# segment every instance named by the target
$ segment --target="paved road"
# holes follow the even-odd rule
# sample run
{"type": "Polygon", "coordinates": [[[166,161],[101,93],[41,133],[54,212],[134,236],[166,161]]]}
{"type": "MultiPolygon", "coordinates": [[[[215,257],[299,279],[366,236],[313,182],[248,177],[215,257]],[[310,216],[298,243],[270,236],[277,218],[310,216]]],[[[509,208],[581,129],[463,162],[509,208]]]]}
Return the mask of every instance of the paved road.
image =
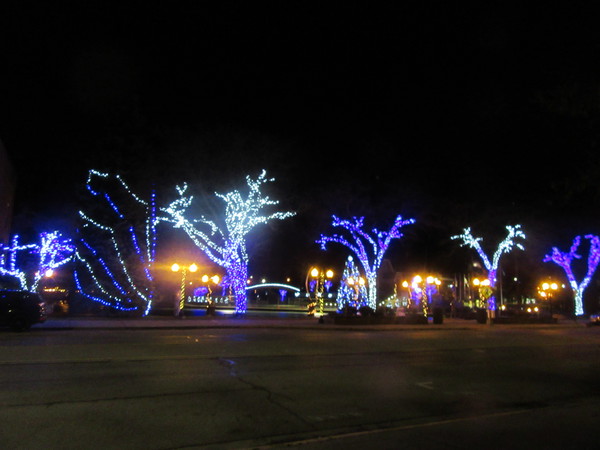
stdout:
{"type": "Polygon", "coordinates": [[[5,448],[119,448],[162,449],[185,448],[275,448],[300,446],[311,449],[340,448],[594,448],[600,408],[600,327],[588,328],[575,324],[560,326],[474,326],[456,323],[437,327],[340,328],[303,321],[238,322],[235,326],[218,325],[218,321],[169,326],[124,326],[124,322],[95,322],[95,328],[72,320],[69,327],[48,324],[26,333],[0,332],[0,447],[5,448]]]}

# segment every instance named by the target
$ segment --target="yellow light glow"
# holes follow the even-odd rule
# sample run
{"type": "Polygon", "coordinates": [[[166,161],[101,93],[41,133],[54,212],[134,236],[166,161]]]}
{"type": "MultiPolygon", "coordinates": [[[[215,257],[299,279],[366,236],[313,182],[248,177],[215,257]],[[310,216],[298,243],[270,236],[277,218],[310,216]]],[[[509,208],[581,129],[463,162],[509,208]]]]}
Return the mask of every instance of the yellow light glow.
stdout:
{"type": "Polygon", "coordinates": [[[334,272],[331,270],[327,270],[326,273],[327,278],[332,278],[334,276],[334,272]]]}
{"type": "Polygon", "coordinates": [[[189,271],[192,272],[196,272],[198,270],[198,266],[194,263],[189,266],[189,271]]]}
{"type": "Polygon", "coordinates": [[[180,268],[179,264],[175,263],[171,266],[171,270],[174,272],[178,272],[180,269],[180,268]]]}
{"type": "Polygon", "coordinates": [[[313,277],[317,277],[319,274],[319,270],[317,268],[313,268],[311,271],[311,276],[313,277]]]}

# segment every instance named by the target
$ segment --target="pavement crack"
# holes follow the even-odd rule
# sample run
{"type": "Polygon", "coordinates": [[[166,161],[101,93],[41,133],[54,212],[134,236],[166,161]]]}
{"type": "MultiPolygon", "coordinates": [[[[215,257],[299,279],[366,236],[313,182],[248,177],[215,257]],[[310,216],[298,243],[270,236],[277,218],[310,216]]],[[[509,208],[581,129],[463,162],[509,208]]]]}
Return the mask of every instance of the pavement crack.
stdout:
{"type": "Polygon", "coordinates": [[[309,421],[287,406],[276,399],[277,395],[265,387],[240,376],[236,369],[236,362],[230,359],[222,358],[218,358],[217,360],[220,365],[229,370],[229,375],[235,378],[240,382],[254,390],[264,393],[268,402],[285,411],[304,424],[312,428],[315,426],[309,421]]]}

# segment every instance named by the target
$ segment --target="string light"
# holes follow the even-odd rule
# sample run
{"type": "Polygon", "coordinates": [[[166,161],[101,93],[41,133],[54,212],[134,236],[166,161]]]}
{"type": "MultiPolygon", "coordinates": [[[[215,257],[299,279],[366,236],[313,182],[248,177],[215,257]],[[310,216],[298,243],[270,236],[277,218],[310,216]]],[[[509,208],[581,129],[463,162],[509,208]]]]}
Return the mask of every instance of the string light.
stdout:
{"type": "Polygon", "coordinates": [[[578,283],[573,272],[572,265],[573,260],[582,258],[577,252],[581,241],[581,236],[575,236],[569,252],[562,252],[556,247],[552,247],[552,252],[544,257],[543,262],[553,262],[563,268],[567,277],[570,286],[574,294],[574,307],[576,316],[584,315],[583,302],[583,295],[593,276],[600,261],[600,237],[591,234],[584,237],[590,241],[590,248],[587,265],[587,272],[583,279],[578,283]]]}
{"type": "Polygon", "coordinates": [[[116,309],[126,311],[141,310],[144,315],[149,315],[153,301],[153,266],[155,258],[157,217],[155,191],[151,193],[149,202],[138,197],[119,175],[111,176],[107,173],[90,170],[86,184],[87,190],[101,201],[97,205],[107,205],[109,213],[104,212],[101,222],[82,211],[78,213],[83,222],[81,232],[82,236],[78,241],[76,255],[80,264],[74,275],[76,284],[81,293],[91,300],[116,309]],[[93,187],[93,183],[102,180],[109,182],[115,180],[122,189],[117,192],[122,204],[129,200],[127,212],[115,202],[109,193],[93,187]],[[139,230],[132,224],[123,224],[132,217],[140,215],[138,211],[144,211],[144,226],[139,230]],[[95,230],[87,240],[85,231],[89,229],[95,230]],[[82,279],[84,274],[78,272],[85,272],[85,283],[82,279]]]}
{"type": "Polygon", "coordinates": [[[333,218],[332,226],[345,229],[351,236],[352,242],[342,235],[336,234],[329,236],[321,235],[320,239],[316,241],[324,251],[328,243],[337,243],[346,247],[355,255],[362,266],[367,279],[367,286],[368,298],[367,305],[376,310],[377,288],[376,282],[377,278],[377,272],[381,264],[384,255],[393,239],[401,238],[403,234],[399,231],[404,226],[415,223],[414,219],[403,220],[401,216],[397,216],[392,227],[386,232],[374,228],[371,236],[363,230],[364,222],[364,217],[357,218],[353,216],[352,220],[343,220],[334,215],[333,218]]]}
{"type": "Polygon", "coordinates": [[[54,231],[52,232],[44,232],[39,235],[40,240],[40,244],[33,244],[19,245],[19,235],[14,235],[8,247],[4,247],[0,244],[0,274],[15,277],[19,282],[21,290],[36,291],[41,279],[51,273],[56,269],[71,261],[75,249],[70,239],[63,239],[60,232],[54,231]],[[29,257],[19,256],[24,254],[27,255],[38,254],[37,263],[32,264],[36,269],[28,276],[27,271],[24,267],[31,267],[32,265],[29,257]]]}
{"type": "MultiPolygon", "coordinates": [[[[475,238],[471,233],[470,227],[464,229],[461,235],[452,236],[451,239],[460,239],[464,242],[460,246],[468,246],[475,249],[488,272],[488,278],[490,281],[490,287],[494,290],[497,280],[496,276],[502,254],[511,252],[514,247],[524,251],[524,246],[515,240],[527,238],[519,225],[512,226],[508,225],[505,227],[508,232],[506,238],[499,243],[497,249],[494,253],[491,262],[479,243],[484,239],[480,237],[475,238]]],[[[495,299],[492,295],[488,300],[488,310],[496,311],[495,299]]]]}
{"type": "Polygon", "coordinates": [[[258,214],[264,209],[279,203],[262,194],[261,188],[265,183],[275,181],[266,177],[266,172],[264,169],[256,180],[246,176],[246,182],[249,189],[247,196],[243,195],[237,190],[224,194],[215,193],[225,204],[225,228],[220,228],[214,221],[201,217],[196,220],[189,220],[186,216],[194,196],[186,196],[187,184],[176,187],[179,197],[165,208],[160,209],[167,215],[158,219],[171,222],[175,228],[181,228],[192,240],[197,247],[212,261],[226,270],[228,282],[235,298],[235,312],[239,314],[245,313],[247,309],[246,283],[248,278],[248,258],[246,240],[248,233],[258,225],[263,224],[275,219],[281,220],[294,216],[295,212],[276,212],[265,215],[258,214]]]}
{"type": "Polygon", "coordinates": [[[342,312],[346,306],[357,308],[357,309],[367,304],[368,295],[364,280],[355,264],[352,256],[348,256],[342,275],[342,279],[338,290],[337,301],[337,309],[342,312]]]}

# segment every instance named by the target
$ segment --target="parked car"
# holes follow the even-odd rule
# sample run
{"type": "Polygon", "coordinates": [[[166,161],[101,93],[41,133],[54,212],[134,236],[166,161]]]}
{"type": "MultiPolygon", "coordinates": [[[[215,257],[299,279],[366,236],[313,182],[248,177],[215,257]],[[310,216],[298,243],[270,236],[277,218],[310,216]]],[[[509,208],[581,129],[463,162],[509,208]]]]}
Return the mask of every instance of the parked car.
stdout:
{"type": "Polygon", "coordinates": [[[45,303],[38,294],[21,290],[3,290],[0,290],[0,326],[7,326],[16,331],[23,331],[28,329],[33,325],[39,323],[43,323],[46,319],[45,303]]]}
{"type": "Polygon", "coordinates": [[[587,326],[595,326],[600,325],[600,314],[592,314],[591,316],[590,314],[589,321],[587,322],[587,326]]]}

